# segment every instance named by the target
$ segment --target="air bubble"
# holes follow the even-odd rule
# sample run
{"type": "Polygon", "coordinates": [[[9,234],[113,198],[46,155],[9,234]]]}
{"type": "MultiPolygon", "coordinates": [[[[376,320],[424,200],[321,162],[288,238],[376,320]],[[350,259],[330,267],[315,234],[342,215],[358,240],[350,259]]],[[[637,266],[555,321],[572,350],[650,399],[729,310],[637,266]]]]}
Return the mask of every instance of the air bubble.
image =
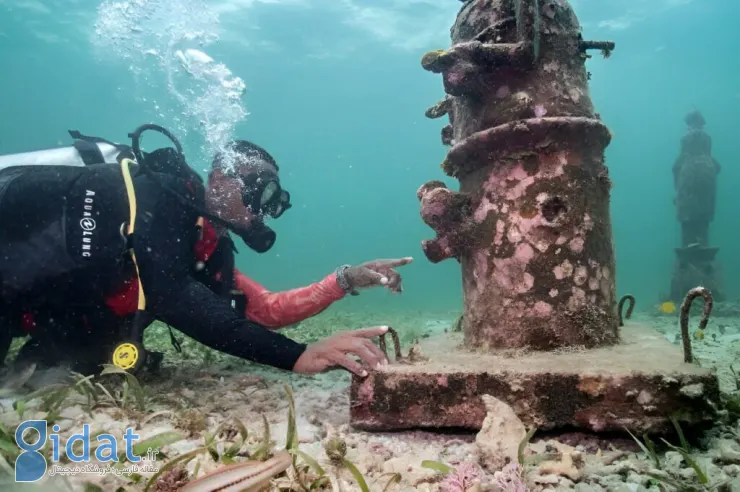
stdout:
{"type": "MultiPolygon", "coordinates": [[[[225,64],[213,59],[204,49],[218,40],[220,27],[217,13],[202,0],[106,0],[98,8],[92,42],[102,61],[126,65],[135,82],[139,100],[145,102],[155,94],[166,91],[169,96],[167,101],[161,101],[152,111],[164,121],[158,122],[168,128],[186,145],[188,132],[197,131],[203,139],[200,158],[209,161],[216,152],[225,150],[227,143],[233,139],[236,126],[247,118],[248,114],[242,100],[246,86],[241,78],[233,74],[225,64]]],[[[137,98],[134,93],[127,96],[137,98]]],[[[227,156],[227,164],[232,156],[227,156]]]]}

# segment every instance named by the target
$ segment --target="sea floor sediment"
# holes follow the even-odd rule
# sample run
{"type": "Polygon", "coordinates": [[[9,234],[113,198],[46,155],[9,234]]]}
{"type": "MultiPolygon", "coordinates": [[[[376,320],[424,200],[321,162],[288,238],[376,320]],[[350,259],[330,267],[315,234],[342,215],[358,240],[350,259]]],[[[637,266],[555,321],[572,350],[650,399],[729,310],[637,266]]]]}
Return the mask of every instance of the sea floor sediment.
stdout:
{"type": "MultiPolygon", "coordinates": [[[[289,400],[285,384],[292,388],[300,450],[314,458],[331,478],[325,490],[362,490],[352,472],[330,460],[324,448],[331,439],[346,442],[345,458],[356,466],[372,491],[390,490],[407,491],[499,490],[506,459],[516,458],[524,425],[500,406],[495,420],[478,433],[451,429],[443,432],[420,430],[382,433],[358,431],[350,426],[349,374],[334,372],[308,378],[265,369],[204,349],[187,339],[181,355],[168,347],[165,327],[154,327],[147,336],[148,342],[166,351],[165,361],[158,375],[143,374],[138,378],[144,393],[142,402],[131,386],[125,403],[117,386],[103,376],[100,382],[111,394],[110,401],[99,391],[100,404],[91,403],[85,392],[71,392],[57,409],[56,421],[63,441],[89,422],[93,433],[103,431],[120,434],[128,427],[134,427],[142,439],[174,432],[180,438],[160,447],[165,457],[156,463],[160,467],[179,456],[202,447],[220,427],[214,440],[227,439],[223,431],[239,421],[249,433],[236,462],[263,447],[266,421],[275,450],[284,446],[288,429],[289,400]],[[428,462],[442,463],[460,471],[459,476],[442,474],[428,462]]],[[[523,450],[526,489],[507,488],[503,490],[532,490],[627,491],[671,489],[671,484],[697,488],[726,482],[730,491],[740,487],[740,427],[728,417],[698,438],[686,456],[676,435],[665,438],[677,448],[668,448],[656,438],[657,454],[649,457],[629,435],[597,434],[579,431],[534,434],[523,450]]],[[[716,369],[724,399],[736,396],[738,380],[731,367],[740,351],[740,317],[724,316],[713,316],[702,340],[694,340],[694,353],[701,367],[716,369]]],[[[453,329],[458,312],[395,312],[384,319],[400,332],[405,352],[414,338],[425,338],[453,329]]],[[[110,473],[51,477],[41,482],[70,490],[144,490],[153,472],[134,477],[110,473]]],[[[322,337],[332,331],[379,324],[372,314],[330,311],[285,332],[304,341],[322,337]]],[[[24,401],[25,390],[1,396],[0,424],[11,430],[22,420],[49,417],[42,398],[24,401]],[[22,412],[11,404],[22,399],[22,412]]],[[[635,314],[629,322],[649,326],[673,343],[677,343],[678,317],[653,310],[635,314]]],[[[186,474],[201,476],[223,465],[206,452],[187,462],[186,474]]],[[[271,490],[292,490],[285,479],[274,483],[271,490]]],[[[148,490],[170,490],[163,481],[148,490]]],[[[692,321],[692,334],[699,319],[692,321]]],[[[293,490],[302,490],[295,482],[293,490]]],[[[27,384],[34,385],[34,375],[27,384]]],[[[643,436],[635,435],[644,444],[643,436]]]]}

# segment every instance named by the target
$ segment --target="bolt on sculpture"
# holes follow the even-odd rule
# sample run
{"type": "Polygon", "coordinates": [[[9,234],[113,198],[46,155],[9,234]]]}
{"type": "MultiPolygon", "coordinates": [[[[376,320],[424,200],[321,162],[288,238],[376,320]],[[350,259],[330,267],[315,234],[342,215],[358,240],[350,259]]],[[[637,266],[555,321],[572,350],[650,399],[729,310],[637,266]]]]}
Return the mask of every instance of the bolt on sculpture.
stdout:
{"type": "Polygon", "coordinates": [[[689,421],[706,419],[707,407],[718,398],[717,379],[707,370],[683,363],[679,349],[645,327],[619,326],[615,289],[615,262],[609,206],[610,182],[603,154],[612,137],[594,110],[588,91],[587,52],[597,48],[607,58],[615,47],[611,41],[583,41],[576,14],[566,0],[472,0],[464,3],[451,31],[453,47],[424,54],[421,64],[426,70],[442,74],[446,97],[425,112],[430,119],[448,115],[450,123],[442,131],[442,143],[452,146],[441,168],[461,183],[459,191],[448,190],[441,181],[430,181],[418,189],[422,219],[438,234],[421,244],[426,257],[434,263],[454,257],[461,263],[464,298],[461,348],[453,333],[419,343],[428,360],[416,364],[406,359],[362,378],[354,377],[351,390],[351,424],[358,428],[375,430],[417,427],[479,427],[485,415],[480,395],[488,394],[510,403],[525,424],[545,428],[575,426],[598,430],[654,431],[668,424],[669,413],[693,404],[692,410],[684,413],[689,421]],[[703,383],[701,397],[707,404],[684,401],[682,387],[703,383]],[[512,358],[501,353],[504,349],[535,349],[512,358]]]}
{"type": "Polygon", "coordinates": [[[673,167],[674,185],[676,193],[675,202],[677,218],[681,225],[681,247],[675,249],[677,258],[671,285],[671,299],[677,302],[682,299],[687,291],[697,285],[702,285],[710,290],[715,301],[722,301],[723,297],[719,272],[714,260],[719,248],[709,246],[709,227],[714,217],[716,198],[717,176],[721,168],[719,164],[711,155],[711,138],[704,130],[705,120],[699,111],[693,111],[686,116],[687,132],[681,140],[681,151],[673,167]]]}

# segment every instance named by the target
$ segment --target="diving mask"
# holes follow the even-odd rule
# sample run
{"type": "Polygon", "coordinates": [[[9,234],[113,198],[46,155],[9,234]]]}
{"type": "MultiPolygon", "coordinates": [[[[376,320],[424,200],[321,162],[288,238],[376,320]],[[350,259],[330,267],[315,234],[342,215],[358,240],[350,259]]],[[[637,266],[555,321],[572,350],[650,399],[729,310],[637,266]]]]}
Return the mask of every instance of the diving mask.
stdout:
{"type": "Polygon", "coordinates": [[[242,202],[252,213],[269,215],[274,218],[278,218],[287,210],[292,206],[290,202],[290,194],[285,190],[281,188],[279,181],[274,174],[267,172],[260,172],[241,177],[242,181],[242,202]]]}

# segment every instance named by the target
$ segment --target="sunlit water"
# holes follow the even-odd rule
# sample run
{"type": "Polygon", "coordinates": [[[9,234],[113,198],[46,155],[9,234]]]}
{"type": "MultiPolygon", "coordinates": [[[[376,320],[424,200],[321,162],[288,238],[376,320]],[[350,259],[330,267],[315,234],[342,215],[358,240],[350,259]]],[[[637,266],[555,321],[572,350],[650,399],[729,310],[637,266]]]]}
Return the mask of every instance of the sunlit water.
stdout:
{"type": "Polygon", "coordinates": [[[167,100],[152,100],[162,120],[174,123],[175,133],[183,137],[194,130],[200,133],[204,141],[201,150],[203,158],[226,149],[226,144],[234,138],[235,126],[246,118],[247,114],[242,98],[246,88],[244,81],[233,73],[226,65],[215,60],[206,53],[207,47],[218,40],[220,26],[218,15],[203,2],[198,0],[142,0],[114,1],[108,0],[99,5],[92,41],[101,62],[118,63],[125,62],[135,82],[148,88],[166,86],[167,100]]]}
{"type": "MultiPolygon", "coordinates": [[[[405,293],[394,297],[378,289],[341,302],[341,309],[372,311],[371,323],[381,323],[388,310],[459,310],[462,304],[460,266],[453,260],[431,265],[422,255],[420,242],[435,235],[420,219],[416,189],[427,180],[442,179],[454,190],[459,183],[443,174],[439,166],[447,151],[439,136],[445,119],[428,120],[423,111],[444,96],[441,77],[422,70],[419,60],[426,51],[449,47],[450,28],[462,3],[455,0],[107,0],[0,0],[0,154],[71,144],[67,128],[125,143],[127,133],[146,121],[164,125],[182,140],[189,163],[200,172],[210,167],[213,151],[230,138],[249,139],[271,151],[280,165],[282,183],[290,192],[295,206],[272,225],[279,237],[273,250],[261,256],[241,247],[238,267],[273,290],[289,289],[318,280],[340,265],[384,257],[415,256],[415,263],[403,268],[405,293]]],[[[638,309],[654,310],[669,289],[681,230],[675,214],[672,167],[685,131],[684,115],[698,108],[706,119],[715,159],[723,166],[717,185],[716,217],[711,226],[710,243],[717,248],[729,298],[740,293],[736,193],[740,179],[736,141],[740,106],[740,73],[737,62],[739,2],[728,0],[571,0],[587,39],[615,41],[616,49],[608,60],[597,55],[586,61],[591,99],[613,136],[605,157],[612,183],[610,212],[616,252],[618,292],[635,294],[638,309]]]]}

